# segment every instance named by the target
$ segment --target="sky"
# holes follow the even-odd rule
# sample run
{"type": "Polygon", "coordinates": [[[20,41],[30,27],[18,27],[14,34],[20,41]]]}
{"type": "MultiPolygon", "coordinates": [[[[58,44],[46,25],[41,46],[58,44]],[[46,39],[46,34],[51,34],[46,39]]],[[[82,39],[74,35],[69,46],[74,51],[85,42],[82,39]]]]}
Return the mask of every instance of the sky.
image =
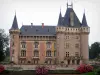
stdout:
{"type": "Polygon", "coordinates": [[[60,10],[61,8],[61,10],[63,17],[67,8],[67,1],[70,5],[72,1],[73,3],[73,8],[81,23],[83,15],[84,11],[85,12],[88,25],[90,28],[89,41],[89,45],[90,45],[95,42],[100,42],[100,33],[99,35],[100,29],[99,30],[100,26],[100,21],[99,23],[100,17],[100,7],[99,9],[100,5],[100,0],[0,0],[0,28],[4,29],[7,34],[9,34],[9,29],[11,28],[13,21],[15,13],[16,12],[17,19],[19,28],[23,25],[31,25],[29,24],[33,23],[33,25],[42,25],[40,24],[44,23],[44,25],[51,25],[56,26],[57,24],[60,10]]]}

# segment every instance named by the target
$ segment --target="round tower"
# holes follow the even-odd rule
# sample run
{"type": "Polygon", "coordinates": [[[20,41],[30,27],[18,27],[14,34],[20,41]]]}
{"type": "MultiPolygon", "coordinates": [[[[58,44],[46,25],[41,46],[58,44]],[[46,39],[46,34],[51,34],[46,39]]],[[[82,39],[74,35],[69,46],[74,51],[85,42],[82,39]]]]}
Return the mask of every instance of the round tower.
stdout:
{"type": "Polygon", "coordinates": [[[16,15],[15,15],[11,29],[9,30],[10,36],[10,61],[15,62],[13,63],[18,64],[18,57],[19,49],[20,47],[19,46],[20,42],[19,44],[19,39],[20,31],[18,27],[16,15]]]}

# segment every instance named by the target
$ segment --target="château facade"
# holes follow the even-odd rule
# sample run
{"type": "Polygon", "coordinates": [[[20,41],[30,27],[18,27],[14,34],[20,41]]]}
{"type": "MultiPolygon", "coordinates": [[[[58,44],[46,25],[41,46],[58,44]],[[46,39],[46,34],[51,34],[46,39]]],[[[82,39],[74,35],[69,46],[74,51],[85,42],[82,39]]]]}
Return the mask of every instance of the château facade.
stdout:
{"type": "Polygon", "coordinates": [[[22,25],[22,26],[19,30],[18,26],[17,19],[16,15],[15,15],[11,29],[9,30],[10,36],[10,60],[14,62],[16,64],[21,64],[25,65],[29,64],[34,65],[40,64],[55,65],[63,64],[68,65],[78,65],[81,63],[87,63],[89,58],[88,45],[88,36],[90,31],[90,27],[87,24],[85,13],[83,14],[83,18],[81,23],[78,18],[73,9],[73,5],[72,4],[70,5],[67,4],[67,9],[63,18],[61,13],[62,12],[60,12],[57,26],[52,26],[44,25],[44,23],[41,24],[43,25],[38,26],[31,23],[31,25],[22,25]]]}

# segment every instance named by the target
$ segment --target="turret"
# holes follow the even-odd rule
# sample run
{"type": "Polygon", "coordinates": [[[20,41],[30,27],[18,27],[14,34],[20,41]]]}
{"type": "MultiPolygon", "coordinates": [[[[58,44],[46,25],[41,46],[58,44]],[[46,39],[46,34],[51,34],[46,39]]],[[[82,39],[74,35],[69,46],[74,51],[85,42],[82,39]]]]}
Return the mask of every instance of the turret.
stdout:
{"type": "Polygon", "coordinates": [[[20,44],[19,41],[20,29],[19,31],[17,20],[16,14],[15,14],[12,26],[10,30],[9,29],[10,37],[10,61],[14,62],[14,63],[18,64],[18,56],[19,44],[20,44]]]}

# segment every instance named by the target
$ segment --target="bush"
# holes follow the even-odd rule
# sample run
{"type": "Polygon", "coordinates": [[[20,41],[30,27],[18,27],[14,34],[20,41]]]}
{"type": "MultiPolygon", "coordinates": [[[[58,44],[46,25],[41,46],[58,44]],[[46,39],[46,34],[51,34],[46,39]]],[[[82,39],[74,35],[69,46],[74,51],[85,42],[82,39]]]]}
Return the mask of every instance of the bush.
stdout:
{"type": "Polygon", "coordinates": [[[95,75],[100,75],[100,68],[99,68],[95,70],[95,75]]]}
{"type": "Polygon", "coordinates": [[[89,65],[83,64],[79,66],[76,70],[80,72],[81,73],[92,72],[93,71],[93,67],[89,65]]]}
{"type": "Polygon", "coordinates": [[[37,67],[36,68],[36,75],[47,75],[48,73],[48,68],[44,66],[40,66],[42,67],[39,66],[37,67]]]}

